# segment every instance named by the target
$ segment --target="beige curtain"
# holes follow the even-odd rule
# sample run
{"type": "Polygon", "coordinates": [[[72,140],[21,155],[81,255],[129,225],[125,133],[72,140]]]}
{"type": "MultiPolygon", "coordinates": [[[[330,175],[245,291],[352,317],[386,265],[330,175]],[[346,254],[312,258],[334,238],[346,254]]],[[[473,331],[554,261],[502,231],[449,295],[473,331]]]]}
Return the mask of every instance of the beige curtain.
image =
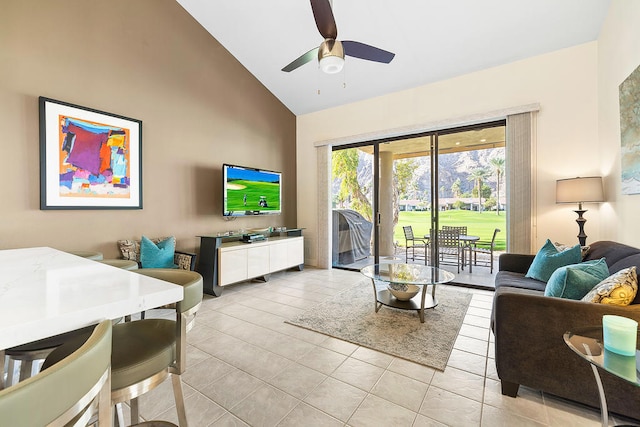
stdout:
{"type": "Polygon", "coordinates": [[[533,171],[532,150],[535,134],[535,112],[528,112],[506,116],[506,172],[507,228],[507,252],[529,254],[532,250],[532,243],[534,211],[533,194],[533,171]]]}

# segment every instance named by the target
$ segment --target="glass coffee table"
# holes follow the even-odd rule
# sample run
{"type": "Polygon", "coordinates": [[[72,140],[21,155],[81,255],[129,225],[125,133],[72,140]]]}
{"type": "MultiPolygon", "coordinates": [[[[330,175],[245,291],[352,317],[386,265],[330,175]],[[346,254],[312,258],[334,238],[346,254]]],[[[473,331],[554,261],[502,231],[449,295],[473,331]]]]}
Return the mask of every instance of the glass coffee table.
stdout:
{"type": "Polygon", "coordinates": [[[383,305],[399,309],[418,311],[420,322],[424,324],[424,310],[436,307],[438,303],[436,296],[436,285],[449,282],[455,278],[454,274],[435,267],[416,264],[392,263],[368,265],[360,270],[362,274],[372,280],[375,300],[375,312],[377,313],[383,305]],[[432,286],[431,295],[427,294],[427,288],[430,284],[432,286]]]}
{"type": "Polygon", "coordinates": [[[601,380],[597,368],[598,367],[615,376],[631,383],[636,386],[640,386],[639,370],[637,365],[640,358],[640,352],[636,350],[636,356],[623,356],[610,351],[604,348],[602,326],[581,328],[573,332],[569,331],[564,334],[563,338],[568,347],[584,359],[591,363],[592,370],[597,384],[601,406],[601,416],[602,426],[608,426],[608,412],[606,400],[601,380]]]}

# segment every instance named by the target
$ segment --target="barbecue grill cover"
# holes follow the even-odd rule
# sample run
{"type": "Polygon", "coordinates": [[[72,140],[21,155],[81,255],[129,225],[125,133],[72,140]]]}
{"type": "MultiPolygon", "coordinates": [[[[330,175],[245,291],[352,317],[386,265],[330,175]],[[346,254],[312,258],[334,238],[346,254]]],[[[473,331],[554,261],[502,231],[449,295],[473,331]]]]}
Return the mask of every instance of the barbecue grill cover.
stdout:
{"type": "Polygon", "coordinates": [[[367,258],[370,254],[370,245],[372,229],[372,223],[368,221],[360,214],[354,210],[342,209],[334,209],[332,221],[333,234],[332,239],[332,261],[333,265],[339,265],[350,264],[361,259],[367,258]]]}

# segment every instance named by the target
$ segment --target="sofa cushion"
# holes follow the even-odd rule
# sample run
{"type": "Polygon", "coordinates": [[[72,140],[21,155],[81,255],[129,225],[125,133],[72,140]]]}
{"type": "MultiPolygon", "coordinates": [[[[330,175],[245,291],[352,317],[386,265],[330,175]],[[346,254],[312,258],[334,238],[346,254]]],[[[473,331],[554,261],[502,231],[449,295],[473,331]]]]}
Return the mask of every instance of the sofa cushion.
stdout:
{"type": "Polygon", "coordinates": [[[627,306],[634,300],[638,290],[636,267],[634,266],[621,270],[606,278],[598,284],[582,298],[582,301],[604,304],[627,306]]]}
{"type": "Polygon", "coordinates": [[[546,242],[536,255],[525,277],[532,278],[540,281],[547,282],[555,270],[563,266],[579,263],[582,259],[580,244],[563,251],[558,251],[551,241],[548,238],[546,242]]]}
{"type": "Polygon", "coordinates": [[[546,296],[572,299],[579,300],[585,296],[596,285],[609,276],[609,271],[604,258],[598,260],[593,260],[561,267],[554,272],[547,283],[544,294],[546,296]]]}
{"type": "Polygon", "coordinates": [[[510,287],[540,291],[544,291],[547,283],[530,278],[526,278],[524,274],[510,271],[498,271],[495,280],[495,286],[496,290],[502,287],[510,287]]]}
{"type": "Polygon", "coordinates": [[[143,235],[140,245],[140,261],[143,268],[172,268],[176,267],[174,263],[175,239],[173,236],[161,241],[156,244],[143,235]]]}
{"type": "MultiPolygon", "coordinates": [[[[591,260],[595,259],[606,258],[607,263],[610,267],[627,257],[640,254],[640,249],[636,248],[612,241],[598,241],[590,244],[590,250],[584,260],[591,260]]],[[[610,268],[612,274],[620,270],[619,269],[614,271],[610,268]]]]}

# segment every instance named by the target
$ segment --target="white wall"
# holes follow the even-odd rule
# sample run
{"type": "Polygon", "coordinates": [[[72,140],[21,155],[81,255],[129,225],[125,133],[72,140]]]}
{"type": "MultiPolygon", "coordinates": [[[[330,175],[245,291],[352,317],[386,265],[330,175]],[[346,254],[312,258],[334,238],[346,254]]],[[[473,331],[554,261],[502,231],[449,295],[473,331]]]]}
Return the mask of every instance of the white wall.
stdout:
{"type": "Polygon", "coordinates": [[[610,178],[605,183],[605,195],[609,202],[602,209],[603,232],[612,239],[634,246],[640,246],[640,226],[638,222],[640,195],[625,195],[621,194],[619,98],[618,87],[640,63],[640,3],[636,0],[613,0],[599,38],[598,76],[599,80],[599,139],[601,143],[601,171],[610,178]]]}
{"type": "MultiPolygon", "coordinates": [[[[537,227],[534,231],[534,246],[540,246],[547,237],[563,242],[577,242],[576,214],[567,205],[555,205],[555,179],[599,174],[601,169],[600,152],[598,145],[598,53],[597,42],[589,43],[413,89],[297,117],[297,174],[298,226],[306,227],[305,236],[309,244],[306,262],[315,265],[317,258],[318,229],[317,224],[318,199],[315,143],[322,141],[378,132],[383,133],[396,128],[409,127],[478,114],[534,103],[540,103],[537,128],[538,140],[534,152],[537,169],[535,181],[537,213],[537,227]]],[[[596,205],[588,205],[586,232],[590,242],[608,237],[602,231],[600,216],[601,208],[596,205]]]]}

